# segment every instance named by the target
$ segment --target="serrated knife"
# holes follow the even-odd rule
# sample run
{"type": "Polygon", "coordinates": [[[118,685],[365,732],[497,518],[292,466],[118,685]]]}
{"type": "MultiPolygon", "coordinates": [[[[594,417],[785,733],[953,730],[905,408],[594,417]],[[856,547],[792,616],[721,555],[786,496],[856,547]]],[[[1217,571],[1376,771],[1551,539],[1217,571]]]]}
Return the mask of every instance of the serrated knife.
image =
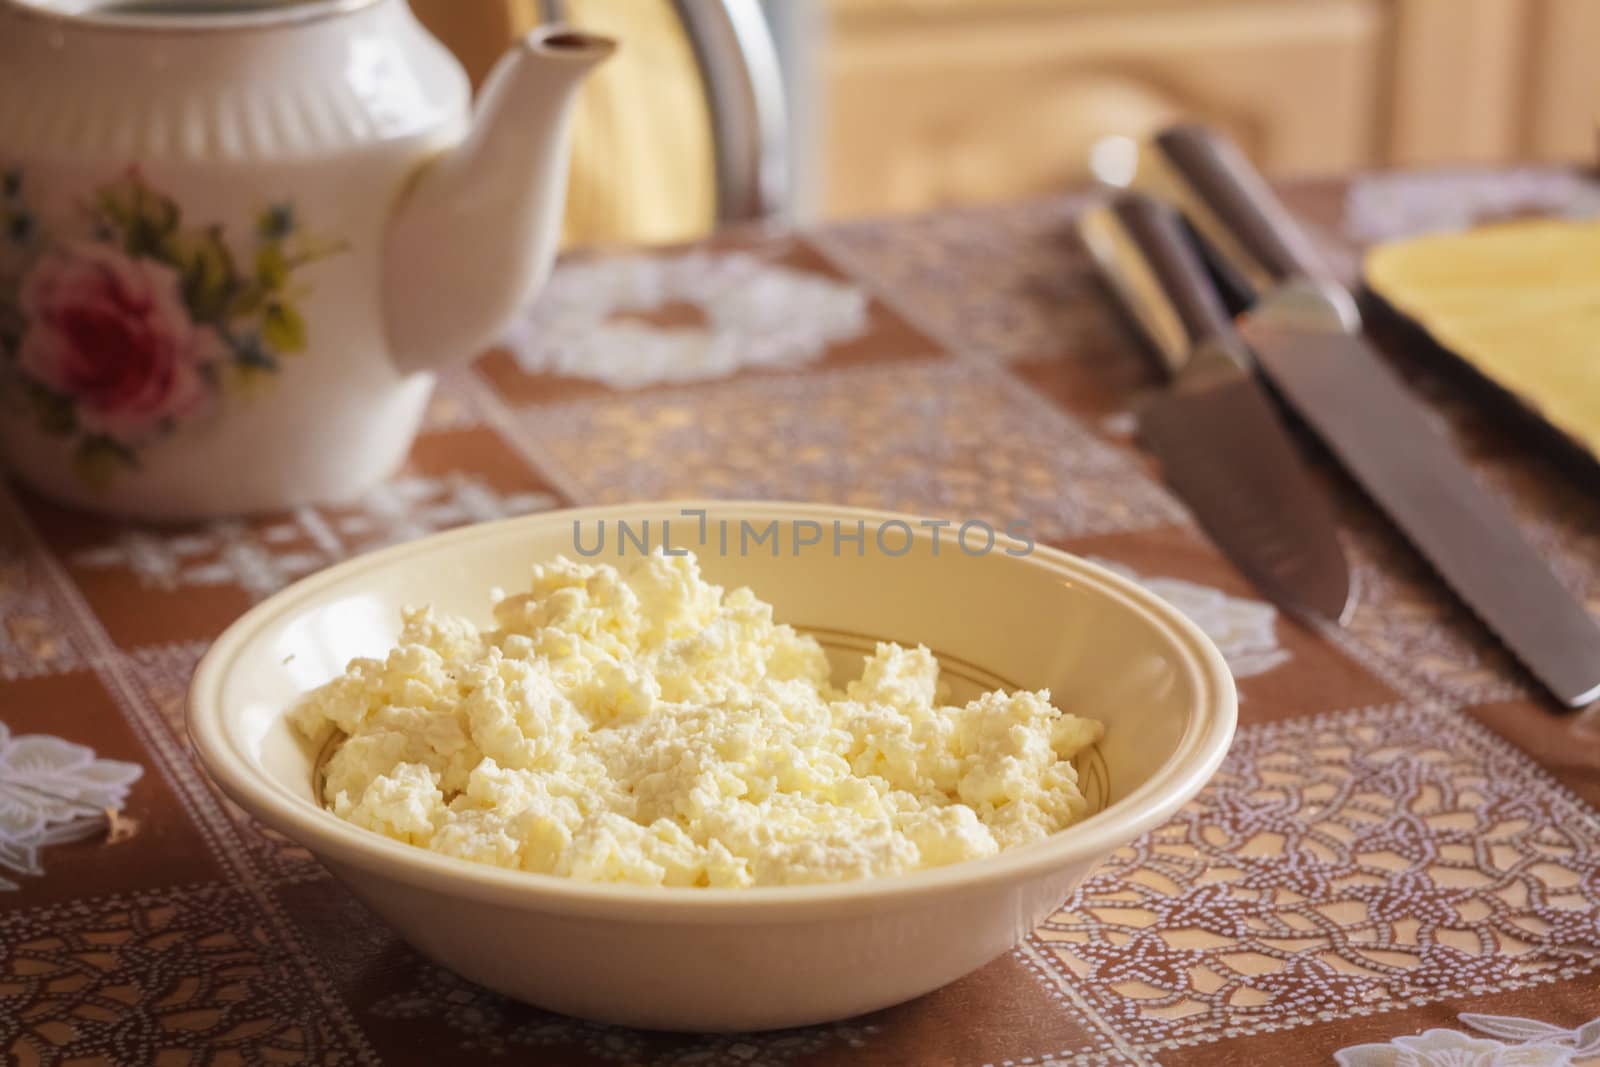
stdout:
{"type": "Polygon", "coordinates": [[[1600,628],[1525,540],[1508,510],[1478,484],[1473,474],[1398,377],[1361,338],[1361,318],[1351,294],[1330,277],[1303,231],[1234,145],[1205,126],[1187,125],[1166,129],[1154,138],[1155,171],[1163,191],[1183,207],[1191,221],[1258,291],[1259,298],[1240,323],[1242,333],[1264,374],[1453,590],[1545,687],[1564,704],[1579,708],[1600,698],[1600,628]]]}
{"type": "Polygon", "coordinates": [[[1163,477],[1188,506],[1207,534],[1264,595],[1289,612],[1342,620],[1350,604],[1350,578],[1330,505],[1311,479],[1271,401],[1252,374],[1250,357],[1174,209],[1141,194],[1124,194],[1080,216],[1078,232],[1119,300],[1174,379],[1171,384],[1144,403],[1138,413],[1140,439],[1161,464],[1163,477]]]}

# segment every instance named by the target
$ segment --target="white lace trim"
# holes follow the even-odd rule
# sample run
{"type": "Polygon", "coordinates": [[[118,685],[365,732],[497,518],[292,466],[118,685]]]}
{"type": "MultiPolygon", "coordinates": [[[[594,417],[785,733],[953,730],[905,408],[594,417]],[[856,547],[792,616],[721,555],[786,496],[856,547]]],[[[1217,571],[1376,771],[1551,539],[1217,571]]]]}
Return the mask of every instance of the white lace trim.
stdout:
{"type": "MultiPolygon", "coordinates": [[[[106,809],[119,810],[125,802],[130,785],[144,773],[142,767],[133,763],[97,758],[93,750],[48,734],[13,736],[6,724],[0,721],[0,871],[32,877],[44,874],[39,852],[47,846],[81,839],[103,829],[106,809]]],[[[0,874],[0,891],[18,890],[19,885],[0,874]]]]}
{"type": "Polygon", "coordinates": [[[1349,237],[1360,242],[1374,242],[1431,232],[1463,230],[1488,218],[1526,212],[1554,213],[1576,218],[1600,216],[1600,186],[1579,174],[1530,168],[1521,171],[1489,170],[1442,174],[1430,172],[1365,175],[1352,183],[1347,191],[1344,230],[1349,237]]]}
{"type": "Polygon", "coordinates": [[[559,501],[545,492],[501,492],[477,476],[454,472],[443,476],[402,476],[390,479],[349,507],[303,508],[269,524],[220,519],[199,526],[169,529],[129,526],[120,528],[111,539],[74,553],[72,563],[86,569],[128,571],[146,588],[174,590],[190,587],[239,587],[258,600],[301,577],[354,554],[428,535],[464,523],[490,521],[550,508],[559,501]]]}
{"type": "Polygon", "coordinates": [[[750,367],[794,367],[815,360],[832,344],[861,335],[866,329],[868,300],[863,290],[828,277],[776,265],[750,254],[697,252],[673,257],[625,256],[565,264],[558,269],[527,312],[502,340],[524,371],[588,379],[619,389],[716,379],[750,367]],[[705,316],[705,326],[668,327],[616,318],[621,314],[649,312],[676,303],[693,305],[705,316]]]}
{"type": "Polygon", "coordinates": [[[1143,577],[1125,565],[1102,558],[1091,557],[1092,561],[1142,585],[1171,604],[1199,626],[1219,648],[1236,679],[1265,673],[1288,662],[1292,655],[1280,646],[1276,630],[1277,611],[1270,603],[1228,595],[1218,589],[1182,579],[1167,577],[1143,577]]]}
{"type": "Polygon", "coordinates": [[[1335,1062],[1342,1067],[1564,1067],[1600,1057],[1600,1017],[1572,1030],[1522,1017],[1463,1013],[1458,1019],[1474,1030],[1502,1040],[1492,1040],[1455,1030],[1431,1029],[1414,1036],[1400,1036],[1387,1043],[1374,1043],[1348,1047],[1335,1053],[1335,1062]]]}

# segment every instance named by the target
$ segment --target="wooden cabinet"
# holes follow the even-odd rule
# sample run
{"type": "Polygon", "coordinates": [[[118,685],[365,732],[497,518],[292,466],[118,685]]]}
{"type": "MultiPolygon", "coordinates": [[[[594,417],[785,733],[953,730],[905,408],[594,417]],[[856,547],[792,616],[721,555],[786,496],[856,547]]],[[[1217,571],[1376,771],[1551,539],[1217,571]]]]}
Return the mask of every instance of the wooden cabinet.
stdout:
{"type": "Polygon", "coordinates": [[[1541,0],[1531,17],[1531,44],[1524,54],[1529,58],[1527,120],[1519,146],[1523,154],[1542,159],[1596,159],[1597,131],[1600,127],[1600,4],[1593,0],[1541,0]]]}
{"type": "Polygon", "coordinates": [[[1097,147],[1114,155],[1118,138],[1135,138],[1179,116],[1204,118],[1227,130],[1270,172],[1335,172],[1376,165],[1583,155],[1593,147],[1592,119],[1600,108],[1600,0],[831,0],[829,38],[823,53],[822,200],[825,214],[848,215],[904,211],[1047,192],[1085,181],[1097,147]]]}

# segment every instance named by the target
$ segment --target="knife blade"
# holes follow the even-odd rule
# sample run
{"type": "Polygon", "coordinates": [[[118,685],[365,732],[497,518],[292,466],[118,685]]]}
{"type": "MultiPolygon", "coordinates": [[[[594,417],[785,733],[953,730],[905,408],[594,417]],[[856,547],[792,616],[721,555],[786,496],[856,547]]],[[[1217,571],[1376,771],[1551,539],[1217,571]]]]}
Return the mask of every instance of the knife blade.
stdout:
{"type": "Polygon", "coordinates": [[[1293,218],[1235,146],[1205,126],[1187,125],[1162,130],[1153,141],[1166,173],[1183,181],[1182,201],[1199,206],[1194,222],[1204,232],[1220,226],[1249,261],[1240,266],[1259,281],[1260,298],[1242,321],[1241,331],[1267,377],[1455,593],[1557,699],[1576,708],[1600,699],[1600,628],[1525,540],[1510,512],[1486,491],[1399,378],[1361,338],[1361,319],[1352,295],[1331,278],[1293,218]]]}
{"type": "Polygon", "coordinates": [[[1125,194],[1080,216],[1078,231],[1109,284],[1173,377],[1172,385],[1149,400],[1139,411],[1140,438],[1161,464],[1164,479],[1185,502],[1208,535],[1263,594],[1289,612],[1343,621],[1351,603],[1349,573],[1329,503],[1312,481],[1276,411],[1250,369],[1250,359],[1197,254],[1184,235],[1180,218],[1169,206],[1139,194],[1125,194]]]}

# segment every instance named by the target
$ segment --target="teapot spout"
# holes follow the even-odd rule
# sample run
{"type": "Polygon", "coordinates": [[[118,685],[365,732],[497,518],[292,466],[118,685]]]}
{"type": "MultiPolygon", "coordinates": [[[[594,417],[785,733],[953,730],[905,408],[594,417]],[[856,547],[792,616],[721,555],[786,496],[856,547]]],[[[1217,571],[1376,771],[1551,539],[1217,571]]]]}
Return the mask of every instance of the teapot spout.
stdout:
{"type": "Polygon", "coordinates": [[[499,61],[484,83],[466,140],[426,165],[403,194],[391,220],[385,242],[383,304],[387,339],[395,364],[404,372],[437,368],[475,355],[490,343],[545,281],[554,255],[565,197],[568,129],[574,94],[586,74],[615,49],[612,41],[558,27],[545,27],[528,34],[499,61]]]}

